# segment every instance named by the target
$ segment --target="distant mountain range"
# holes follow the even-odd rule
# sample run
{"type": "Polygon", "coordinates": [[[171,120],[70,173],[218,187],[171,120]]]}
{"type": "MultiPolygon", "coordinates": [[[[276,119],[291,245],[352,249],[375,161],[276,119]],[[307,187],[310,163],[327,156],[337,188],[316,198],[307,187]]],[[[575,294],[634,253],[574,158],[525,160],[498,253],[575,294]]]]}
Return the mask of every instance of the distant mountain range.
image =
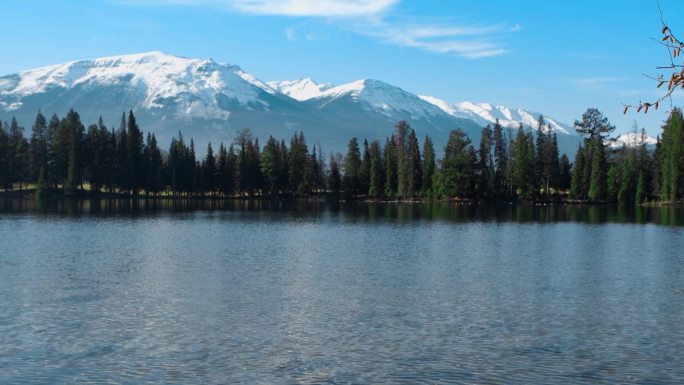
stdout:
{"type": "MultiPolygon", "coordinates": [[[[397,121],[406,120],[421,138],[429,134],[440,148],[445,144],[450,130],[458,127],[464,130],[476,144],[479,140],[481,128],[498,120],[504,127],[517,128],[521,121],[527,128],[534,128],[539,114],[527,110],[467,102],[451,103],[429,96],[416,95],[382,81],[366,79],[336,86],[325,83],[317,83],[310,79],[264,82],[234,65],[218,63],[210,59],[195,59],[178,57],[159,52],[137,54],[78,61],[29,70],[0,77],[0,119],[7,120],[15,115],[22,125],[29,127],[39,109],[47,115],[54,113],[63,116],[71,107],[80,113],[84,124],[94,123],[101,115],[107,125],[117,125],[123,111],[133,110],[143,130],[154,132],[165,147],[180,130],[186,138],[193,137],[201,153],[208,142],[230,142],[238,131],[248,126],[258,138],[266,139],[270,135],[288,140],[295,131],[303,131],[310,144],[321,144],[325,151],[344,151],[348,140],[353,136],[370,139],[383,139],[391,134],[397,121]]],[[[560,149],[572,157],[580,140],[571,127],[552,118],[544,116],[553,131],[558,134],[560,149]]]]}

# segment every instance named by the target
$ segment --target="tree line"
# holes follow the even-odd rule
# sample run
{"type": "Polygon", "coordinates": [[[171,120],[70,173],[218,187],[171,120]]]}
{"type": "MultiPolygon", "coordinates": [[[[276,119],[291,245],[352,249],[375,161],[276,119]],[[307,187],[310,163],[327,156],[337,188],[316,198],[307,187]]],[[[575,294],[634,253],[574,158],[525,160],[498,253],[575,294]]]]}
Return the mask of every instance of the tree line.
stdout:
{"type": "Polygon", "coordinates": [[[208,196],[212,197],[341,195],[348,198],[401,199],[437,198],[484,202],[507,201],[556,201],[569,199],[577,201],[639,203],[652,200],[677,201],[684,191],[684,130],[681,110],[674,109],[665,123],[655,151],[649,151],[645,144],[613,150],[606,146],[606,136],[615,129],[599,110],[589,108],[575,124],[577,132],[584,136],[573,165],[565,154],[559,155],[557,135],[541,115],[538,119],[536,130],[506,128],[497,122],[483,128],[477,149],[461,129],[453,129],[439,159],[431,137],[425,136],[421,146],[414,130],[404,121],[397,123],[394,131],[384,142],[349,139],[346,154],[337,153],[324,157],[320,145],[309,147],[303,133],[295,133],[289,141],[269,137],[264,146],[245,128],[227,146],[221,143],[216,151],[210,142],[202,158],[197,156],[193,139],[187,141],[180,132],[171,142],[167,150],[161,149],[154,134],[143,134],[132,111],[123,114],[118,128],[107,128],[101,120],[85,128],[77,111],[70,110],[62,119],[55,115],[48,119],[38,111],[28,139],[16,119],[0,125],[0,188],[9,191],[30,186],[38,191],[63,190],[66,194],[83,191],[138,195],[208,196]]]}

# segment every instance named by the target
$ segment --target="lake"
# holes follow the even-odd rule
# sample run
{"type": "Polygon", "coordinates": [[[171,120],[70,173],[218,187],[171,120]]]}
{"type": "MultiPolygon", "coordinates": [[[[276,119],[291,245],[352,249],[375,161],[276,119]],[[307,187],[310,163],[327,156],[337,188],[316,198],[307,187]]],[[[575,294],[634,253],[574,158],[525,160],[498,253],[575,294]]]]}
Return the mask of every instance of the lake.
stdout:
{"type": "Polygon", "coordinates": [[[523,206],[479,207],[448,204],[346,204],[319,202],[53,201],[11,200],[0,202],[0,384],[147,383],[198,384],[384,383],[531,384],[675,384],[684,382],[684,211],[680,208],[632,208],[568,206],[523,206]]]}

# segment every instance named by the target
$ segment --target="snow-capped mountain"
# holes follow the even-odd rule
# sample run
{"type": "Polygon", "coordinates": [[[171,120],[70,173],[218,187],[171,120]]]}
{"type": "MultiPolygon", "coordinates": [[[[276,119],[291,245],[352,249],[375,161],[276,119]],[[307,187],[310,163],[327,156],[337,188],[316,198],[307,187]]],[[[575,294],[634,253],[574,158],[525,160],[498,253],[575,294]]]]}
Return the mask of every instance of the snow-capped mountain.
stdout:
{"type": "Polygon", "coordinates": [[[321,95],[325,91],[333,87],[330,83],[318,83],[309,78],[302,79],[291,81],[273,81],[266,83],[272,88],[290,97],[300,101],[304,101],[321,95]]]}
{"type": "Polygon", "coordinates": [[[625,147],[630,148],[638,147],[644,144],[649,148],[653,148],[657,143],[657,139],[647,134],[638,133],[630,132],[632,133],[622,134],[615,138],[608,139],[607,143],[612,149],[617,149],[625,147]]]}
{"type": "MultiPolygon", "coordinates": [[[[193,137],[200,153],[208,142],[230,142],[239,130],[248,126],[257,137],[265,139],[270,135],[285,139],[301,129],[312,143],[319,143],[328,151],[344,151],[348,140],[353,136],[372,140],[385,138],[391,134],[397,121],[406,120],[421,138],[429,134],[439,148],[445,144],[450,130],[458,127],[464,130],[477,145],[481,127],[498,119],[506,126],[517,126],[519,121],[531,127],[535,127],[537,115],[525,110],[513,110],[503,107],[469,103],[450,104],[435,98],[415,95],[400,88],[377,80],[366,79],[336,86],[307,79],[292,81],[263,82],[235,65],[219,63],[209,59],[195,59],[179,57],[158,52],[77,61],[29,70],[0,77],[0,120],[10,120],[14,115],[23,126],[30,127],[38,110],[62,116],[71,108],[78,110],[84,124],[94,123],[101,115],[109,126],[117,125],[123,111],[134,110],[143,130],[154,132],[161,143],[166,143],[181,130],[185,137],[193,137]]],[[[554,130],[575,141],[568,149],[573,153],[579,138],[572,135],[567,126],[548,118],[554,130]]]]}
{"type": "Polygon", "coordinates": [[[136,107],[153,110],[162,109],[173,103],[175,115],[185,117],[199,117],[214,116],[227,119],[229,112],[223,107],[227,105],[238,106],[247,109],[268,110],[273,98],[278,92],[236,66],[217,63],[210,59],[204,60],[175,57],[158,51],[134,55],[107,57],[93,60],[77,61],[31,70],[0,78],[0,88],[7,111],[18,110],[34,96],[58,92],[60,97],[71,90],[78,90],[78,97],[95,89],[114,88],[122,97],[137,99],[136,107]]]}
{"type": "MultiPolygon", "coordinates": [[[[514,109],[504,106],[498,106],[487,103],[474,103],[468,101],[452,104],[440,99],[430,96],[420,95],[420,98],[438,107],[449,114],[453,116],[472,120],[483,126],[495,123],[497,119],[503,127],[512,128],[516,129],[521,122],[524,127],[536,129],[538,124],[538,118],[542,114],[522,109],[514,109]]],[[[573,128],[565,124],[561,123],[550,117],[544,115],[544,121],[551,127],[552,131],[560,135],[568,135],[572,136],[576,135],[573,128]]]]}
{"type": "Polygon", "coordinates": [[[478,137],[481,128],[471,120],[451,116],[435,106],[400,88],[377,80],[364,79],[333,87],[324,91],[318,96],[306,100],[304,103],[325,115],[354,128],[354,135],[364,136],[362,134],[380,127],[387,137],[393,130],[394,124],[401,120],[406,120],[420,138],[429,135],[437,138],[439,144],[445,143],[449,131],[457,127],[462,129],[473,138],[478,137]]]}

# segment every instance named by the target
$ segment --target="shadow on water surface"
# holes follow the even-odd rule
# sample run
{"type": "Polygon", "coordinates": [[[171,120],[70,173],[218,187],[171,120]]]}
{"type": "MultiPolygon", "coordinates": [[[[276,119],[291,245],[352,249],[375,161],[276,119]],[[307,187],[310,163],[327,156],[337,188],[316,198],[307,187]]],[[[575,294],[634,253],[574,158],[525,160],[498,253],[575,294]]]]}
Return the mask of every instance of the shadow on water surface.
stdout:
{"type": "Polygon", "coordinates": [[[86,216],[152,216],[178,213],[207,212],[266,213],[273,219],[280,217],[314,219],[321,216],[338,216],[348,221],[390,222],[399,223],[424,220],[430,221],[437,220],[461,223],[476,222],[549,223],[572,222],[592,224],[618,223],[633,224],[654,224],[670,226],[684,226],[684,208],[667,206],[645,207],[610,205],[468,205],[446,202],[383,203],[353,202],[341,202],[333,200],[204,200],[154,199],[77,199],[61,198],[43,199],[21,198],[0,198],[0,214],[30,214],[73,217],[86,216]]]}

